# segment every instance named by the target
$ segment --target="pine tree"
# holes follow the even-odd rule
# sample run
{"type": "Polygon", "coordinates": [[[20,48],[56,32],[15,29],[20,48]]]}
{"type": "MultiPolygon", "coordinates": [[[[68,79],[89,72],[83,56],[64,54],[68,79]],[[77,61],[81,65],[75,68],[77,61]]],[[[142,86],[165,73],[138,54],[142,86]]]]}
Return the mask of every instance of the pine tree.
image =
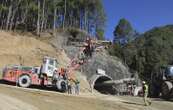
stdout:
{"type": "Polygon", "coordinates": [[[105,14],[103,6],[101,0],[1,0],[0,3],[0,25],[1,29],[9,30],[13,30],[20,29],[27,31],[31,31],[37,33],[39,36],[41,31],[42,32],[48,29],[52,29],[52,27],[54,31],[58,28],[70,28],[68,27],[76,28],[80,28],[88,32],[90,32],[91,28],[98,32],[95,33],[102,33],[99,35],[103,35],[104,30],[105,18],[105,14]]]}

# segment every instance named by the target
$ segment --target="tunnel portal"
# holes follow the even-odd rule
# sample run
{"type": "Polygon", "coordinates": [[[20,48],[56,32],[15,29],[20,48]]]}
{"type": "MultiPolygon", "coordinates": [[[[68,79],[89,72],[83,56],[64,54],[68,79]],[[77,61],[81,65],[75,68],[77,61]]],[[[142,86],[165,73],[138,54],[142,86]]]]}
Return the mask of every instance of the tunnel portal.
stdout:
{"type": "Polygon", "coordinates": [[[94,75],[91,79],[90,83],[92,88],[93,89],[94,89],[103,94],[112,94],[113,95],[117,93],[115,87],[114,82],[113,84],[113,79],[110,77],[106,75],[94,75]]]}

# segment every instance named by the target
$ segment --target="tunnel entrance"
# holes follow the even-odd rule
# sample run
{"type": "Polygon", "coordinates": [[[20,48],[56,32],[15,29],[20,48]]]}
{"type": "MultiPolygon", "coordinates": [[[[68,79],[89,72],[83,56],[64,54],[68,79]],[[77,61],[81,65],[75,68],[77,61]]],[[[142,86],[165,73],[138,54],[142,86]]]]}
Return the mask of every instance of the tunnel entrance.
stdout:
{"type": "Polygon", "coordinates": [[[103,94],[109,94],[113,95],[117,93],[116,89],[115,88],[113,83],[111,82],[113,82],[112,78],[109,77],[105,75],[99,75],[95,76],[95,78],[92,83],[93,83],[92,87],[94,87],[92,88],[103,94]]]}

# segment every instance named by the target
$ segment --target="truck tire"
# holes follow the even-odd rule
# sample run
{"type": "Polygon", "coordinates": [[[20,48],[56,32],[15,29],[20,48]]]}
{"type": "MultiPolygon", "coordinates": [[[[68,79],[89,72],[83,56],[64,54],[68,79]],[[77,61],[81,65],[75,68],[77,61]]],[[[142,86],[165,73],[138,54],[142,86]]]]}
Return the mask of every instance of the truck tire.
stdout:
{"type": "Polygon", "coordinates": [[[56,82],[56,87],[58,91],[62,92],[66,92],[67,90],[67,85],[65,81],[64,80],[60,80],[56,82]]]}
{"type": "Polygon", "coordinates": [[[162,85],[162,97],[165,99],[169,100],[171,98],[170,95],[171,90],[173,87],[172,83],[168,81],[165,81],[162,85]]]}
{"type": "Polygon", "coordinates": [[[156,86],[158,85],[152,84],[148,87],[150,87],[149,90],[149,92],[150,90],[149,95],[154,98],[158,98],[161,91],[161,85],[160,87],[156,86]]]}
{"type": "Polygon", "coordinates": [[[25,88],[29,87],[31,84],[31,78],[27,75],[21,75],[18,80],[18,83],[20,87],[24,87],[25,88]]]}

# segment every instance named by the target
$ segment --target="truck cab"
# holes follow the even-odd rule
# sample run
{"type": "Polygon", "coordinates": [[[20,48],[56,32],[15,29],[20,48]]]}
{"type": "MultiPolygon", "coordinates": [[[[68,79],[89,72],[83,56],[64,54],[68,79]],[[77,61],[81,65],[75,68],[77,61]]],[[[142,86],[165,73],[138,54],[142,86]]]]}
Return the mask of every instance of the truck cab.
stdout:
{"type": "Polygon", "coordinates": [[[43,63],[41,67],[41,74],[44,74],[48,77],[53,77],[54,72],[57,71],[58,62],[57,61],[55,58],[48,57],[44,57],[43,59],[43,63]]]}
{"type": "MultiPolygon", "coordinates": [[[[64,92],[67,90],[67,79],[62,76],[62,74],[60,74],[57,67],[58,67],[58,64],[57,59],[49,57],[44,57],[43,59],[43,63],[41,67],[41,71],[40,76],[42,77],[41,79],[45,77],[47,82],[47,85],[52,85],[56,87],[57,89],[58,90],[64,92]]],[[[44,81],[43,84],[44,86],[44,81]]]]}
{"type": "Polygon", "coordinates": [[[169,66],[165,68],[164,76],[166,77],[166,80],[173,80],[173,66],[169,66]]]}

